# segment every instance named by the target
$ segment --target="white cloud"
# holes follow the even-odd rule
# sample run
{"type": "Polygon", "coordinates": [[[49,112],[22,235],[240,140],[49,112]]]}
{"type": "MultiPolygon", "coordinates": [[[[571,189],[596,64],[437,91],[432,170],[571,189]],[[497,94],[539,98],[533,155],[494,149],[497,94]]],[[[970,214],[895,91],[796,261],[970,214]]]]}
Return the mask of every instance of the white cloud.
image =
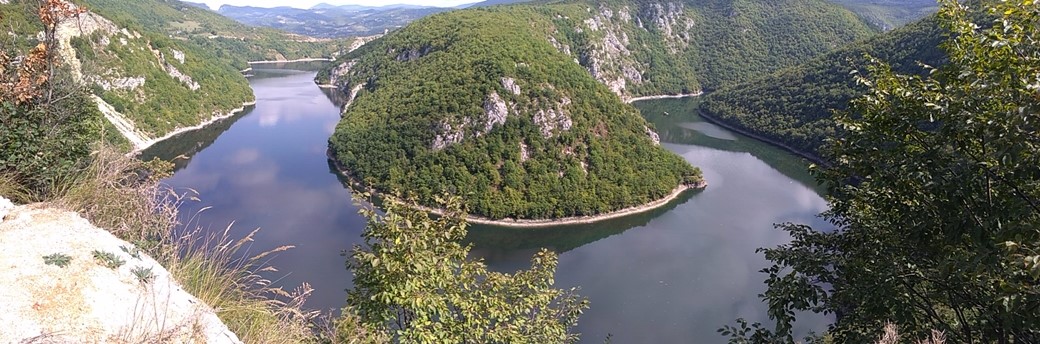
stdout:
{"type": "Polygon", "coordinates": [[[271,7],[287,6],[301,8],[309,8],[320,3],[326,3],[336,5],[350,5],[383,6],[393,4],[402,4],[432,6],[443,7],[452,7],[464,4],[472,3],[482,1],[480,0],[397,0],[393,1],[379,0],[187,0],[190,1],[203,2],[215,9],[225,4],[240,6],[271,7]]]}

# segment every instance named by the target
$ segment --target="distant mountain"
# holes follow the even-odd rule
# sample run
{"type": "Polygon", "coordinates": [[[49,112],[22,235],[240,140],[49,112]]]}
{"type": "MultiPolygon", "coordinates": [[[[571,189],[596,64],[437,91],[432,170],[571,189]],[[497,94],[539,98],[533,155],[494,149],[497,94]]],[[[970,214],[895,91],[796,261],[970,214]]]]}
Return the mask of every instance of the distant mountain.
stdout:
{"type": "Polygon", "coordinates": [[[191,2],[187,1],[182,1],[182,3],[200,8],[208,10],[212,9],[206,4],[204,3],[191,2]]]}
{"type": "Polygon", "coordinates": [[[374,7],[370,6],[348,5],[339,6],[322,3],[308,9],[302,9],[286,7],[270,8],[225,5],[220,7],[218,13],[245,24],[272,28],[309,36],[326,38],[360,36],[368,36],[399,28],[415,20],[431,14],[452,10],[447,8],[399,4],[374,7]]]}
{"type": "Polygon", "coordinates": [[[489,0],[465,5],[459,7],[462,8],[471,8],[486,7],[490,6],[511,4],[522,3],[532,1],[530,0],[489,0]]]}
{"type": "Polygon", "coordinates": [[[894,29],[909,23],[923,18],[938,11],[938,5],[936,0],[831,0],[842,5],[856,13],[876,27],[886,31],[894,29]]]}

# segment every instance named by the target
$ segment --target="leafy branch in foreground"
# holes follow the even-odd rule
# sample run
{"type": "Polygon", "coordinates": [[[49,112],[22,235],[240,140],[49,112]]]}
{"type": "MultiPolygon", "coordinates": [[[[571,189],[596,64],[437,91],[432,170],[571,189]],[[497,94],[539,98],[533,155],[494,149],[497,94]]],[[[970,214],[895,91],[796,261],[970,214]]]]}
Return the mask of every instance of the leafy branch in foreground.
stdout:
{"type": "Polygon", "coordinates": [[[839,119],[849,134],[831,144],[836,165],[822,172],[819,179],[831,185],[831,210],[823,215],[839,229],[823,233],[802,225],[782,225],[795,239],[789,244],[763,251],[774,265],[764,270],[768,275],[765,297],[777,325],[774,331],[760,327],[734,336],[734,342],[746,342],[753,337],[789,339],[797,310],[836,314],[837,322],[828,330],[835,343],[859,343],[876,341],[888,322],[898,326],[906,342],[931,337],[934,329],[942,332],[950,342],[1017,343],[1040,342],[1040,207],[1040,44],[1040,7],[1032,0],[986,1],[986,15],[980,16],[955,0],[944,0],[939,18],[952,34],[945,45],[951,63],[924,77],[897,75],[886,65],[877,63],[861,81],[872,90],[853,104],[851,112],[839,119]]]}
{"type": "Polygon", "coordinates": [[[557,256],[548,250],[541,251],[532,258],[532,268],[511,274],[490,272],[482,261],[468,259],[470,247],[460,244],[466,232],[463,207],[457,198],[444,201],[445,216],[432,220],[428,214],[396,199],[386,201],[386,215],[378,215],[372,208],[360,211],[370,220],[364,235],[365,245],[354,249],[347,264],[354,274],[355,288],[348,294],[348,304],[357,312],[362,324],[390,334],[395,342],[480,343],[568,343],[577,341],[579,335],[570,331],[587,305],[587,301],[578,296],[575,289],[563,290],[553,288],[557,256]]]}

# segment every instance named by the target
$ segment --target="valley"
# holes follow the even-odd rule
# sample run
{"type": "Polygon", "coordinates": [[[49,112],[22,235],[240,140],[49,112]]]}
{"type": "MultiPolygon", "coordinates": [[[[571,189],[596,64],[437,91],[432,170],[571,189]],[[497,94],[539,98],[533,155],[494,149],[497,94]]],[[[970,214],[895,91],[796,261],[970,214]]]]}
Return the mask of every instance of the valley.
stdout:
{"type": "MultiPolygon", "coordinates": [[[[592,304],[577,328],[585,342],[600,342],[609,335],[618,342],[651,341],[668,342],[700,337],[700,342],[725,342],[714,333],[719,325],[713,319],[754,315],[737,309],[763,309],[753,296],[762,290],[755,268],[763,263],[753,248],[786,242],[784,234],[768,230],[772,222],[819,220],[813,216],[826,208],[813,179],[804,171],[805,161],[753,140],[706,124],[692,111],[697,99],[662,99],[634,103],[659,131],[663,147],[702,168],[711,185],[702,191],[687,192],[663,206],[647,212],[593,223],[534,228],[474,224],[467,236],[475,256],[484,258],[493,270],[513,272],[527,267],[531,253],[544,246],[561,253],[557,284],[562,287],[579,286],[592,304]]],[[[338,308],[343,302],[342,290],[351,287],[350,272],[343,269],[338,252],[360,242],[360,230],[365,220],[357,214],[347,182],[324,159],[326,139],[337,122],[343,99],[334,99],[312,84],[315,66],[288,65],[278,68],[255,66],[251,83],[259,103],[249,113],[220,125],[215,134],[187,133],[145,150],[143,158],[160,157],[168,160],[181,155],[176,173],[164,182],[180,191],[194,189],[202,201],[183,209],[184,222],[222,229],[234,221],[234,232],[262,228],[253,245],[262,250],[282,244],[288,235],[297,249],[284,252],[270,262],[291,275],[280,278],[279,284],[288,290],[306,282],[316,289],[307,306],[319,309],[338,308]],[[208,208],[197,217],[196,210],[208,208]]],[[[830,320],[813,316],[800,325],[800,332],[819,331],[830,320]]]]}
{"type": "Polygon", "coordinates": [[[18,330],[0,331],[0,342],[47,338],[68,342],[372,343],[446,342],[556,343],[641,342],[758,343],[1033,342],[1040,338],[1039,298],[1040,138],[1040,57],[1040,8],[1035,1],[743,0],[558,0],[360,4],[342,0],[320,3],[148,0],[2,0],[0,21],[7,33],[0,41],[0,222],[17,240],[0,240],[0,259],[11,267],[0,279],[0,295],[10,299],[18,330]],[[25,234],[65,226],[81,228],[60,242],[25,234]],[[175,295],[165,304],[142,299],[153,293],[175,295]]]}

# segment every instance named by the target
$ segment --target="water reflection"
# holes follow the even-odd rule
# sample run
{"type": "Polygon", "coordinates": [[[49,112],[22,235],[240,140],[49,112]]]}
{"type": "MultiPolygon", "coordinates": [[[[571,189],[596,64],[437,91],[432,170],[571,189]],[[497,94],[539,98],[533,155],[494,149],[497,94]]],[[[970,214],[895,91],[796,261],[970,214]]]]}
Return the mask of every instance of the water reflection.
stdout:
{"type": "Polygon", "coordinates": [[[182,133],[174,137],[149,147],[140,154],[140,158],[145,161],[156,158],[174,163],[174,172],[178,171],[186,167],[192,156],[212,145],[214,141],[230,128],[237,120],[249,114],[256,107],[248,106],[242,111],[230,117],[218,121],[199,129],[182,133]]]}
{"type": "Polygon", "coordinates": [[[654,124],[663,142],[675,143],[705,147],[734,152],[741,152],[749,154],[763,161],[783,174],[807,187],[821,193],[825,191],[807,171],[808,161],[785,152],[757,140],[739,135],[705,120],[697,113],[700,98],[683,98],[681,99],[666,99],[636,102],[634,105],[638,108],[646,119],[654,124]]]}
{"type": "Polygon", "coordinates": [[[261,229],[249,251],[257,253],[286,244],[297,246],[270,259],[280,272],[271,274],[277,285],[289,290],[306,281],[316,288],[308,306],[320,309],[340,308],[344,303],[346,288],[350,287],[350,276],[339,253],[358,242],[365,222],[356,212],[349,193],[327,169],[325,154],[327,140],[339,118],[339,109],[313,83],[314,72],[303,70],[269,70],[257,66],[250,80],[259,103],[252,111],[213,129],[219,136],[207,133],[193,132],[162,143],[146,154],[165,157],[187,154],[191,159],[179,161],[180,169],[165,182],[181,191],[191,188],[199,193],[200,203],[189,203],[182,211],[183,221],[220,231],[233,222],[235,233],[242,235],[257,228],[261,229]],[[208,206],[202,214],[194,213],[208,206]]]}
{"type": "MultiPolygon", "coordinates": [[[[519,229],[473,225],[466,240],[474,244],[474,255],[485,258],[492,270],[509,271],[528,267],[531,255],[544,246],[561,253],[556,279],[559,287],[580,286],[593,305],[578,323],[585,342],[596,343],[612,334],[615,342],[683,342],[714,343],[725,342],[714,330],[738,317],[766,323],[765,306],[756,296],[764,290],[764,276],[757,271],[767,264],[756,248],[773,246],[790,240],[784,232],[772,229],[774,223],[790,221],[826,226],[814,216],[826,208],[801,160],[774,148],[703,123],[693,112],[695,99],[637,102],[647,118],[654,122],[666,147],[702,169],[710,187],[686,194],[666,206],[647,213],[594,224],[537,229],[519,229]]],[[[255,109],[233,120],[155,146],[154,156],[170,157],[184,154],[191,156],[166,183],[180,189],[194,188],[203,201],[184,209],[185,220],[219,231],[234,221],[238,236],[262,228],[250,250],[255,253],[290,243],[298,247],[273,257],[271,263],[281,269],[274,284],[288,290],[306,281],[316,288],[308,306],[320,309],[340,308],[351,282],[340,252],[360,242],[365,220],[358,215],[348,190],[330,167],[326,157],[327,139],[340,119],[340,97],[332,90],[321,90],[313,84],[314,71],[256,66],[250,81],[259,100],[255,109]],[[198,217],[193,213],[208,206],[198,217]]],[[[821,330],[830,319],[810,316],[800,323],[799,331],[821,330]]]]}

